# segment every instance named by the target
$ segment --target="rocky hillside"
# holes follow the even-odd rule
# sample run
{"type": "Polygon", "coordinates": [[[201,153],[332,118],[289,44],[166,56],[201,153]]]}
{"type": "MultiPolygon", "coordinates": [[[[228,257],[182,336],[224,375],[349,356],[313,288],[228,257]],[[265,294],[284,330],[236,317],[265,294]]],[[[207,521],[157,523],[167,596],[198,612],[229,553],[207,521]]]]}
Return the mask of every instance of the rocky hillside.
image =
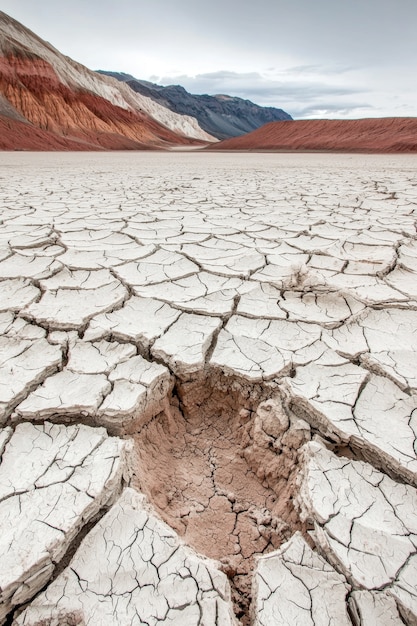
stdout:
{"type": "Polygon", "coordinates": [[[174,144],[184,145],[213,139],[199,127],[195,119],[174,113],[150,99],[135,93],[128,86],[112,78],[100,75],[65,56],[22,25],[4,13],[0,12],[0,135],[0,149],[135,149],[151,147],[162,147],[174,144]]]}
{"type": "Polygon", "coordinates": [[[311,151],[359,152],[380,153],[417,152],[417,118],[382,118],[378,119],[342,120],[316,120],[294,121],[283,123],[271,123],[245,136],[227,140],[216,144],[215,149],[224,150],[311,151]]]}
{"type": "Polygon", "coordinates": [[[241,98],[224,95],[192,95],[179,85],[172,85],[165,87],[146,81],[139,80],[128,74],[113,72],[100,71],[105,75],[111,76],[128,85],[137,93],[150,98],[156,102],[179,114],[188,114],[197,119],[200,126],[208,133],[220,139],[240,136],[256,129],[267,123],[276,121],[291,120],[291,116],[281,109],[270,107],[263,107],[241,98]]]}

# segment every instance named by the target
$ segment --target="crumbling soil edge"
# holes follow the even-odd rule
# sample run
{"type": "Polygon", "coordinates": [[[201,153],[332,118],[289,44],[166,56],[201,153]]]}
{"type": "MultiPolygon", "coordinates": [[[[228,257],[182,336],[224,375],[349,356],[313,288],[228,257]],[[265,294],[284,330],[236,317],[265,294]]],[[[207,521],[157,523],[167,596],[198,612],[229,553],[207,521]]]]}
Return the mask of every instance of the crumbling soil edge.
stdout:
{"type": "Polygon", "coordinates": [[[311,437],[311,430],[308,424],[296,416],[285,406],[277,383],[251,383],[235,376],[228,376],[214,368],[207,368],[185,380],[177,379],[169,406],[160,414],[145,423],[134,436],[135,448],[132,458],[132,486],[145,494],[159,516],[176,531],[182,539],[199,553],[216,560],[229,578],[236,617],[246,626],[250,623],[250,611],[252,576],[257,557],[278,548],[299,529],[309,542],[306,523],[301,522],[294,505],[298,467],[298,451],[311,437]]]}

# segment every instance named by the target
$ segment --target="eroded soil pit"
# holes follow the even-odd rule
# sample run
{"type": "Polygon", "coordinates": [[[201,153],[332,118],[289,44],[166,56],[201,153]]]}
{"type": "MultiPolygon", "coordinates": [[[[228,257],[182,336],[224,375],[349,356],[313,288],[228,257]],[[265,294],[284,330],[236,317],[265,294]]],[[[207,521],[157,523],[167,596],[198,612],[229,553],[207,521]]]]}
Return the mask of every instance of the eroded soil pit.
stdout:
{"type": "Polygon", "coordinates": [[[277,548],[297,530],[305,531],[293,506],[297,468],[297,450],[311,437],[308,423],[286,413],[276,391],[271,398],[263,389],[248,388],[236,381],[222,380],[199,376],[195,380],[177,385],[169,408],[143,427],[135,437],[135,474],[133,482],[148,498],[163,519],[196,551],[221,562],[223,569],[230,579],[236,616],[244,625],[249,624],[252,576],[255,557],[277,548]]]}

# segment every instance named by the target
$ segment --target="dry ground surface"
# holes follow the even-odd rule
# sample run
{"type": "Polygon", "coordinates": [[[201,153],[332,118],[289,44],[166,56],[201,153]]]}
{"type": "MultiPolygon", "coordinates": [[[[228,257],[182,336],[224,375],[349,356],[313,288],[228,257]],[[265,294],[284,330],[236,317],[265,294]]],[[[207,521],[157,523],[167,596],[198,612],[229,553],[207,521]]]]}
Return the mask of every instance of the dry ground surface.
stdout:
{"type": "Polygon", "coordinates": [[[176,153],[0,153],[0,547],[0,623],[23,626],[233,626],[417,625],[417,156],[396,156],[277,154],[216,154],[176,153]]]}

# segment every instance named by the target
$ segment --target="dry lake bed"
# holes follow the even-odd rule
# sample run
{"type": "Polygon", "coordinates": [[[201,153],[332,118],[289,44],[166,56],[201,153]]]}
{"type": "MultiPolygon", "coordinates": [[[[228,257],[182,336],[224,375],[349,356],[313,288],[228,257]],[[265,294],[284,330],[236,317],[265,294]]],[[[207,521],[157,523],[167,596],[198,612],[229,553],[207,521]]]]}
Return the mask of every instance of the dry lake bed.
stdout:
{"type": "Polygon", "coordinates": [[[27,626],[276,626],[416,626],[417,615],[417,156],[301,154],[140,153],[0,153],[0,624],[27,626]]]}

